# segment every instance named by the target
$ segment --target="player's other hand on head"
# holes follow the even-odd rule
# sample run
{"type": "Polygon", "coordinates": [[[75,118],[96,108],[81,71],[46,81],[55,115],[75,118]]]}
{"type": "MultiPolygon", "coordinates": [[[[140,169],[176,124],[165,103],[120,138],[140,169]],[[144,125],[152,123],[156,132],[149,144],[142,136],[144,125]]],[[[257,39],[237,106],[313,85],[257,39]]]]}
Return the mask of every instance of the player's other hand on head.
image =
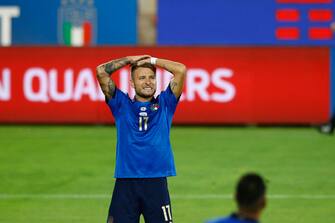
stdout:
{"type": "Polygon", "coordinates": [[[149,63],[150,65],[151,61],[150,57],[148,58],[147,58],[137,61],[136,65],[139,66],[143,65],[144,64],[149,63]]]}
{"type": "Polygon", "coordinates": [[[130,62],[130,64],[136,64],[140,61],[147,59],[151,60],[150,59],[150,55],[138,55],[136,56],[129,56],[127,57],[130,62]]]}

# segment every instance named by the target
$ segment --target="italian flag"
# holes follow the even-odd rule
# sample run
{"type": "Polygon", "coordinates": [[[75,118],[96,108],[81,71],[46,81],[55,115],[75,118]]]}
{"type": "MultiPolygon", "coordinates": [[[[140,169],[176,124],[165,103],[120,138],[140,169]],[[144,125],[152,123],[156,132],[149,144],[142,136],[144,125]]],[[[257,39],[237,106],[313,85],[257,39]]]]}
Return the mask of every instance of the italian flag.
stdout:
{"type": "Polygon", "coordinates": [[[89,46],[92,40],[92,24],[86,21],[80,26],[75,26],[72,24],[68,22],[64,22],[63,25],[63,34],[64,44],[68,46],[89,46]]]}

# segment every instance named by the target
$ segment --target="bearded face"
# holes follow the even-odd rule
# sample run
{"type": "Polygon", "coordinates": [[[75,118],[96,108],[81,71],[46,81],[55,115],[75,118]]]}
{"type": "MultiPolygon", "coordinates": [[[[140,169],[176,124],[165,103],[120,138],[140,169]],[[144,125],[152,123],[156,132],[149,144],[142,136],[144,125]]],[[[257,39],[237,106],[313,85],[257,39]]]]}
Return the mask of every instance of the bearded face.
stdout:
{"type": "Polygon", "coordinates": [[[154,71],[149,68],[145,67],[138,67],[134,72],[132,76],[131,84],[132,86],[135,90],[136,96],[145,99],[151,99],[154,95],[156,91],[156,76],[154,72],[154,71]]]}

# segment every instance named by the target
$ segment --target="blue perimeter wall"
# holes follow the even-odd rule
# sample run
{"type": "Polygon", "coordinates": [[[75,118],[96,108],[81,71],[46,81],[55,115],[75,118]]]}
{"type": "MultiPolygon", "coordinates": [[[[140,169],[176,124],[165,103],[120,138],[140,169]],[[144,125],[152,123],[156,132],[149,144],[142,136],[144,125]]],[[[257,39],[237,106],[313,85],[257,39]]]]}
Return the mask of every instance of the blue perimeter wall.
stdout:
{"type": "MultiPolygon", "coordinates": [[[[0,0],[0,7],[7,6],[18,6],[20,9],[20,16],[16,18],[12,18],[12,46],[19,45],[58,45],[58,10],[61,5],[61,0],[0,0]]],[[[95,0],[94,3],[97,13],[97,45],[135,45],[137,42],[137,0],[103,0],[95,0]]]]}
{"type": "Polygon", "coordinates": [[[325,4],[315,4],[279,3],[275,0],[173,0],[158,0],[158,12],[157,43],[160,45],[259,45],[306,45],[310,46],[314,45],[335,46],[335,38],[327,39],[310,39],[309,34],[309,28],[329,28],[330,24],[334,19],[327,21],[320,22],[310,21],[309,16],[310,10],[321,9],[331,10],[335,15],[335,1],[325,4]],[[299,29],[300,33],[300,37],[295,40],[289,40],[277,39],[276,34],[276,29],[284,27],[295,27],[299,29]],[[298,21],[278,21],[276,18],[276,12],[281,9],[293,9],[298,11],[300,15],[298,21]]]}

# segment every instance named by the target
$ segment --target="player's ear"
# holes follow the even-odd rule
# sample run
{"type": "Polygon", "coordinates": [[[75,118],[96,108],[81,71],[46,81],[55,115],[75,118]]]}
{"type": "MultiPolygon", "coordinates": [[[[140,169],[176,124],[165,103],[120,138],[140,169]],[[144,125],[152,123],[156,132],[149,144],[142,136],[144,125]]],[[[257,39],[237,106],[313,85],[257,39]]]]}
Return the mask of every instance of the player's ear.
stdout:
{"type": "Polygon", "coordinates": [[[265,196],[265,194],[261,199],[261,209],[264,209],[267,205],[267,200],[265,196]]]}
{"type": "Polygon", "coordinates": [[[131,78],[129,81],[131,87],[134,88],[135,88],[133,79],[131,78]]]}

